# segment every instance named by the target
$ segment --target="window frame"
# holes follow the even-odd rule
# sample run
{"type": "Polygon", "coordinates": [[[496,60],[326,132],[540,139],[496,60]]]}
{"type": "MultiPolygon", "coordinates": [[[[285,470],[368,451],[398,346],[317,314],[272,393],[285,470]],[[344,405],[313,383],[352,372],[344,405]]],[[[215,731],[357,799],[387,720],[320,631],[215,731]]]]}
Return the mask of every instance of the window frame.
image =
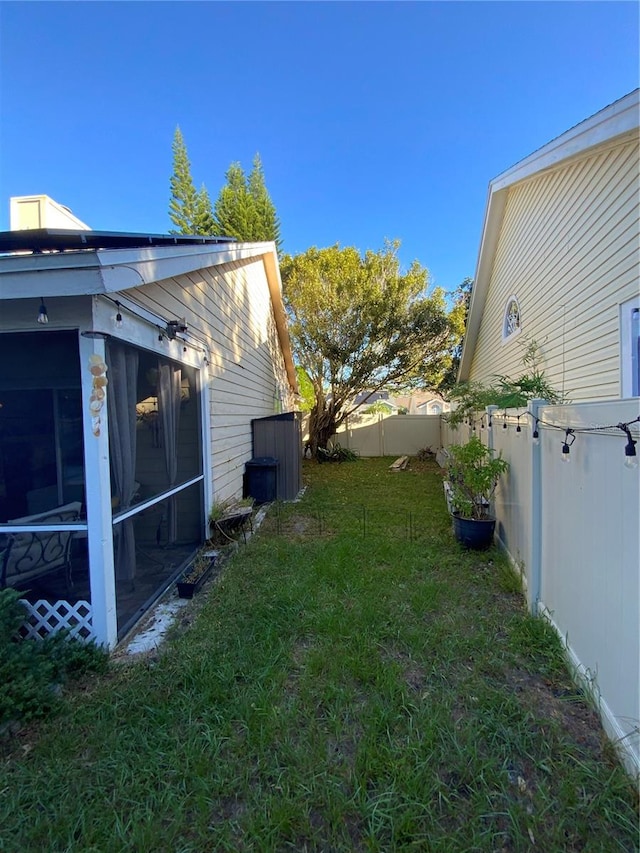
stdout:
{"type": "Polygon", "coordinates": [[[619,308],[620,312],[619,324],[620,334],[620,392],[621,398],[632,398],[640,396],[640,296],[637,295],[620,304],[619,308]]]}
{"type": "Polygon", "coordinates": [[[505,308],[503,313],[501,335],[503,344],[509,342],[520,334],[522,330],[522,324],[520,304],[516,296],[512,293],[506,301],[505,308]],[[517,327],[508,332],[508,323],[511,313],[511,309],[514,304],[517,312],[517,327]]]}

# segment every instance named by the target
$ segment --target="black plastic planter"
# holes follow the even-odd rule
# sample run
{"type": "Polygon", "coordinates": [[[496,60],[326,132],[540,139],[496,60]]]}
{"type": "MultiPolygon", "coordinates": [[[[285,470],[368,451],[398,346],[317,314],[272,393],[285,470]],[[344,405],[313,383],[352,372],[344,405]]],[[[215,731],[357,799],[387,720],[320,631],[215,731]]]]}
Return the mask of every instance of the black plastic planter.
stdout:
{"type": "Polygon", "coordinates": [[[207,567],[203,568],[196,579],[193,565],[189,566],[180,576],[176,581],[179,598],[191,599],[209,577],[216,564],[216,558],[212,557],[207,567]]]}
{"type": "Polygon", "coordinates": [[[466,548],[477,550],[484,550],[492,546],[496,520],[492,518],[488,519],[471,519],[461,518],[457,513],[453,513],[453,523],[455,538],[466,548]]]}

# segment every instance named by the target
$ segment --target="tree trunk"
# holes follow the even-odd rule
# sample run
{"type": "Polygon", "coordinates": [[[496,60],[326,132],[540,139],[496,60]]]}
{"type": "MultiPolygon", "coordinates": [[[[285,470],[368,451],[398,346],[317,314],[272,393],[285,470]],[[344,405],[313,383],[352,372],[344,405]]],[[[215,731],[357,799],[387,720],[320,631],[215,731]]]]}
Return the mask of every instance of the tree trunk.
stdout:
{"type": "Polygon", "coordinates": [[[312,456],[317,457],[318,448],[326,448],[329,441],[335,434],[338,425],[335,411],[331,403],[327,404],[322,400],[316,399],[316,403],[310,414],[309,429],[309,443],[312,456]]]}

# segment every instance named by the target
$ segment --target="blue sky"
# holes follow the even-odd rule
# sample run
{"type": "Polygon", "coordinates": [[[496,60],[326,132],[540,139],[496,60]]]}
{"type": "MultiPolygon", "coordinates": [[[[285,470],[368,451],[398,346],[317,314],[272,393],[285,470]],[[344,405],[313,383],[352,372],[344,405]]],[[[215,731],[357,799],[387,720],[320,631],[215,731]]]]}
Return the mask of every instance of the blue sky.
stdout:
{"type": "Polygon", "coordinates": [[[489,180],[551,139],[638,86],[638,5],[634,2],[114,2],[0,2],[0,230],[8,229],[9,196],[46,192],[95,229],[165,233],[171,226],[168,216],[172,137],[177,124],[183,129],[196,185],[204,183],[215,201],[230,162],[239,160],[248,172],[255,152],[261,154],[268,187],[280,218],[285,252],[336,244],[378,249],[386,238],[402,240],[402,263],[417,259],[431,271],[433,282],[449,290],[474,273],[489,180]]]}

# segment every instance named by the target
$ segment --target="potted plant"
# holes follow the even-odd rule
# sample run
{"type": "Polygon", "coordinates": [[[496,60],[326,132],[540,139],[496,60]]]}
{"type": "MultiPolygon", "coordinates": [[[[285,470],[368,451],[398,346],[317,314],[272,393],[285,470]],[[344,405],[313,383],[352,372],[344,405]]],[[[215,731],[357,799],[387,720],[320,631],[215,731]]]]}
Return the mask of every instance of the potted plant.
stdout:
{"type": "Polygon", "coordinates": [[[213,502],[209,515],[209,524],[213,538],[221,538],[225,541],[234,541],[230,534],[240,528],[244,534],[246,522],[250,523],[253,510],[253,499],[249,497],[244,499],[231,499],[213,502]]]}
{"type": "Polygon", "coordinates": [[[192,598],[194,594],[203,584],[210,574],[216,563],[217,556],[215,552],[211,552],[207,550],[200,550],[181,574],[176,581],[179,597],[188,599],[192,598]]]}
{"type": "Polygon", "coordinates": [[[495,456],[494,451],[484,445],[476,435],[463,445],[455,445],[449,448],[449,458],[446,466],[449,498],[453,516],[454,532],[457,540],[466,547],[483,550],[492,544],[495,526],[495,519],[490,513],[491,501],[500,478],[509,469],[509,464],[501,455],[495,456]]]}

